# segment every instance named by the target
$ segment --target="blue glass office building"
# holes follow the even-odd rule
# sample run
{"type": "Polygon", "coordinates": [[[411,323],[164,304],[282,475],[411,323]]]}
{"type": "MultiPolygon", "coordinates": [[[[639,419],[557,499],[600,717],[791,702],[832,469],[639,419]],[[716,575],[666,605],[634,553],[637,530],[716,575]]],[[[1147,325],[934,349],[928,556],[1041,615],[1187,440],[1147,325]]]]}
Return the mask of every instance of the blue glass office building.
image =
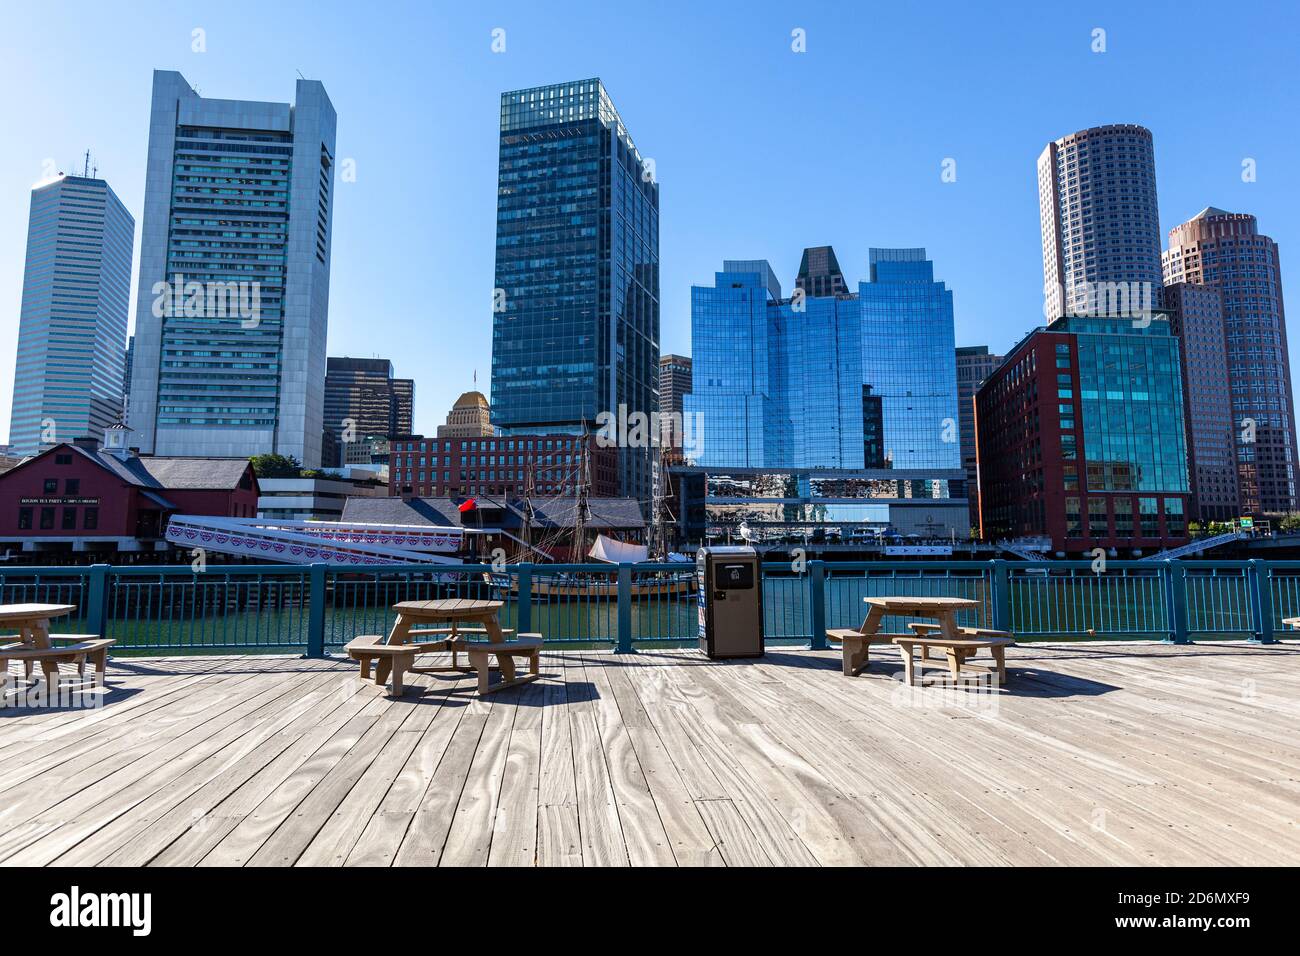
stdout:
{"type": "MultiPolygon", "coordinates": [[[[846,288],[841,282],[801,280],[799,290],[787,299],[767,261],[727,261],[712,287],[692,287],[693,393],[686,398],[686,413],[699,415],[701,434],[695,449],[686,449],[689,467],[682,469],[687,536],[741,520],[779,536],[819,529],[843,534],[863,527],[935,534],[968,532],[961,465],[951,291],[937,281],[923,249],[871,249],[868,282],[858,283],[857,292],[809,296],[806,287],[846,288]]],[[[834,263],[833,253],[819,257],[834,263]]]]}
{"type": "MultiPolygon", "coordinates": [[[[584,423],[593,430],[600,411],[657,412],[659,344],[658,187],[652,168],[641,155],[598,78],[503,93],[501,107],[491,402],[493,421],[502,432],[579,432],[584,423]]],[[[621,454],[620,491],[647,500],[651,491],[650,454],[643,448],[621,454]]]]}

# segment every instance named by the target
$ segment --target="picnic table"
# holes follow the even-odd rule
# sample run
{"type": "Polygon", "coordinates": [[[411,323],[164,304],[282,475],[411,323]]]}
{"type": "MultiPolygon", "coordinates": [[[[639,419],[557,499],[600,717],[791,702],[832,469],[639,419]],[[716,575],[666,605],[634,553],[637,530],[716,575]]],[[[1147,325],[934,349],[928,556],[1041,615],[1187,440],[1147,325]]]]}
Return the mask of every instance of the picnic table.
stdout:
{"type": "Polygon", "coordinates": [[[43,670],[48,689],[52,691],[57,687],[60,661],[76,664],[79,674],[84,677],[86,658],[94,660],[97,683],[102,684],[106,667],[107,649],[116,642],[93,635],[51,635],[51,620],[69,615],[77,610],[76,605],[60,604],[24,603],[0,606],[0,628],[17,630],[17,635],[0,637],[0,705],[4,702],[9,682],[8,668],[10,661],[21,661],[24,666],[24,677],[30,681],[34,663],[39,663],[43,670]]]}
{"type": "Polygon", "coordinates": [[[938,622],[939,633],[945,639],[956,640],[963,637],[956,618],[959,611],[979,608],[980,602],[973,599],[947,597],[887,596],[863,598],[869,609],[859,630],[845,629],[827,630],[828,639],[842,644],[844,676],[856,676],[869,661],[869,649],[872,644],[892,644],[896,638],[912,639],[912,634],[890,634],[881,632],[880,628],[885,616],[898,616],[930,618],[938,622]]]}
{"type": "Polygon", "coordinates": [[[77,610],[76,605],[58,604],[25,603],[21,604],[0,605],[0,628],[10,628],[20,631],[16,636],[27,648],[39,650],[51,648],[50,623],[52,619],[69,615],[77,610]]]}
{"type": "Polygon", "coordinates": [[[391,678],[394,696],[402,694],[402,672],[425,673],[452,671],[478,671],[480,694],[537,679],[537,660],[542,644],[540,634],[519,635],[517,640],[507,640],[507,631],[500,626],[498,616],[503,601],[457,598],[399,602],[392,607],[397,616],[388,637],[368,636],[357,638],[348,645],[349,654],[361,662],[363,679],[368,676],[370,659],[376,661],[375,683],[384,685],[391,678]],[[451,665],[415,666],[415,655],[449,651],[453,656],[451,665]],[[494,685],[489,684],[487,658],[489,654],[496,658],[502,681],[494,685]],[[515,656],[526,657],[531,665],[529,675],[516,676],[514,661],[515,656]],[[470,666],[460,667],[457,658],[458,653],[466,653],[470,660],[470,666]],[[472,635],[486,635],[487,642],[465,640],[472,635]]]}

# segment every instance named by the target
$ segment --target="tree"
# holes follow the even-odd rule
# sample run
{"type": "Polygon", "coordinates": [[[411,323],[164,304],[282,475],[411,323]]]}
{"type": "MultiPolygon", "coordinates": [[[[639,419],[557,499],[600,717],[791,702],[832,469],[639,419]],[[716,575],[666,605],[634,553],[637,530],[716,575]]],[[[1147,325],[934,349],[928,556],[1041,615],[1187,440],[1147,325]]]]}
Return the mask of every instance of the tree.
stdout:
{"type": "Polygon", "coordinates": [[[295,457],[276,454],[262,454],[249,457],[255,474],[259,478],[294,478],[299,477],[301,469],[300,463],[295,457]]]}
{"type": "Polygon", "coordinates": [[[1278,524],[1279,530],[1285,533],[1290,533],[1300,531],[1300,513],[1292,512],[1282,517],[1278,524]]]}

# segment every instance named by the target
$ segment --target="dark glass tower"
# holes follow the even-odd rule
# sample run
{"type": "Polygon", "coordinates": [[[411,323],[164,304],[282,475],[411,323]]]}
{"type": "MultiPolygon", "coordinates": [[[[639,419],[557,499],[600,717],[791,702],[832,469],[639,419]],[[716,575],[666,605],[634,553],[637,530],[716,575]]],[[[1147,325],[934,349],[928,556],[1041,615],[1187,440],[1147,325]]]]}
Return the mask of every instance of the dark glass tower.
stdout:
{"type": "MultiPolygon", "coordinates": [[[[503,93],[501,107],[491,400],[493,421],[504,432],[580,432],[584,423],[594,431],[599,412],[653,413],[658,408],[659,338],[658,187],[651,164],[644,161],[598,78],[503,93]]],[[[647,501],[651,494],[651,457],[647,449],[624,449],[620,456],[620,493],[647,501]]]]}
{"type": "Polygon", "coordinates": [[[804,291],[808,297],[824,297],[848,294],[849,290],[832,247],[826,246],[805,248],[796,279],[796,288],[804,291]]]}
{"type": "Polygon", "coordinates": [[[335,438],[336,456],[323,462],[327,468],[343,465],[343,445],[349,441],[359,442],[376,437],[390,438],[412,434],[413,380],[394,378],[392,361],[381,358],[369,359],[344,357],[328,357],[324,393],[324,428],[335,438]]]}

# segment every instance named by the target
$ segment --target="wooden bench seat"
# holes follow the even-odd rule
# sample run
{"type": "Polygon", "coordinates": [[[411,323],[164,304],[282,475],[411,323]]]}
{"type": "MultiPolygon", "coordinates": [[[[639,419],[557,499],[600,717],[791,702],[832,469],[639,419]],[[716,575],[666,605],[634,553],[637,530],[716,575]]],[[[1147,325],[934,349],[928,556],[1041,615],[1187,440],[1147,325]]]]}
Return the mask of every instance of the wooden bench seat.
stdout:
{"type": "Polygon", "coordinates": [[[995,674],[999,685],[1006,683],[1005,647],[1015,643],[1011,636],[964,636],[958,639],[946,638],[938,636],[919,636],[915,634],[895,637],[893,641],[902,650],[905,672],[905,680],[908,685],[916,685],[916,670],[928,666],[947,666],[954,680],[959,682],[963,670],[984,673],[995,674]],[[969,658],[986,647],[993,657],[993,666],[984,666],[968,663],[969,658]],[[944,660],[931,660],[928,653],[931,649],[943,651],[944,660]],[[913,656],[913,647],[922,649],[919,660],[913,656]]]}
{"type": "Polygon", "coordinates": [[[843,672],[845,676],[856,676],[859,671],[869,663],[869,649],[872,644],[883,645],[890,644],[895,635],[881,632],[870,636],[854,629],[840,628],[838,629],[828,629],[826,633],[828,640],[842,645],[843,653],[843,672]]]}
{"type": "Polygon", "coordinates": [[[100,638],[95,635],[50,635],[51,648],[37,648],[21,642],[7,643],[0,647],[0,671],[4,676],[4,683],[8,682],[8,664],[10,660],[23,662],[25,677],[30,681],[34,664],[40,663],[49,692],[56,689],[59,677],[59,665],[62,661],[77,665],[79,677],[84,678],[87,659],[94,663],[96,686],[102,686],[105,675],[108,648],[116,643],[115,639],[100,638]]]}
{"type": "Polygon", "coordinates": [[[378,661],[374,677],[376,684],[387,684],[391,678],[393,696],[399,696],[404,692],[403,677],[405,672],[414,668],[415,658],[418,654],[434,652],[445,648],[445,641],[389,644],[385,635],[362,635],[355,638],[346,645],[345,650],[349,656],[360,663],[359,677],[363,680],[371,679],[371,662],[378,661]]]}
{"type": "MultiPolygon", "coordinates": [[[[448,626],[412,629],[407,631],[407,637],[428,637],[435,636],[451,642],[448,646],[452,653],[451,664],[452,669],[458,668],[459,638],[468,635],[486,636],[490,633],[487,628],[479,626],[448,626]]],[[[514,634],[515,630],[511,628],[500,628],[499,633],[506,635],[514,634]]]]}
{"type": "MultiPolygon", "coordinates": [[[[1013,634],[1009,631],[975,627],[962,626],[958,629],[963,636],[972,637],[1001,637],[1012,638],[1013,634]]],[[[941,629],[939,625],[927,622],[909,622],[907,626],[915,632],[917,636],[926,637],[941,634],[941,629]]]]}
{"type": "Polygon", "coordinates": [[[480,641],[470,642],[457,642],[456,649],[466,652],[478,678],[478,693],[482,695],[509,687],[535,680],[540,676],[540,652],[543,646],[543,639],[541,633],[523,633],[513,640],[501,642],[480,641]],[[503,680],[494,685],[490,683],[490,659],[494,655],[497,659],[503,680]],[[528,663],[529,669],[526,675],[515,675],[513,657],[523,657],[528,663]]]}

